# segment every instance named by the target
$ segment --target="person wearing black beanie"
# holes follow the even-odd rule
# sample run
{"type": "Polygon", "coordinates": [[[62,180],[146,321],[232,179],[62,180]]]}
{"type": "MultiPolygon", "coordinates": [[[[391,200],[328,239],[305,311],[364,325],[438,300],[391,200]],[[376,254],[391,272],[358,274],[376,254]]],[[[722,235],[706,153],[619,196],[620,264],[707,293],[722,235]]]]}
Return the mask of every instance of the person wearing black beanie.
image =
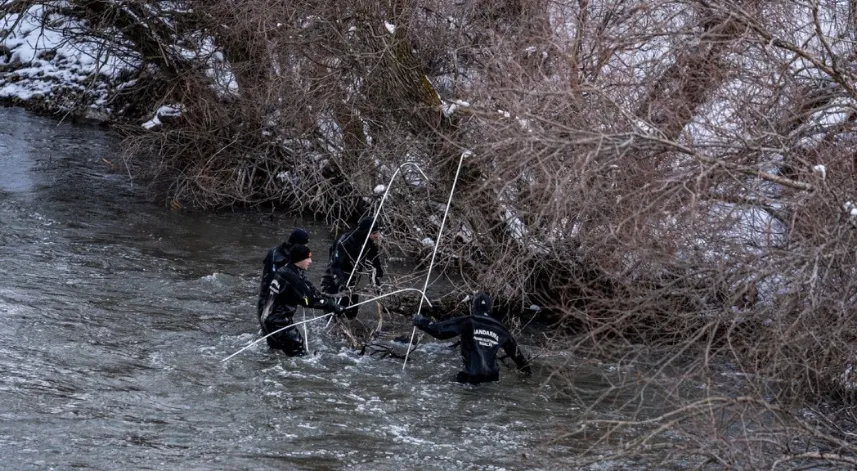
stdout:
{"type": "MultiPolygon", "coordinates": [[[[360,219],[356,228],[344,234],[336,240],[330,250],[330,262],[322,279],[322,292],[329,294],[335,294],[351,290],[358,284],[360,277],[360,272],[368,272],[371,276],[371,283],[376,289],[380,289],[381,279],[384,273],[378,245],[384,228],[380,219],[374,219],[368,216],[360,219]],[[359,267],[354,275],[355,267],[359,267]]],[[[359,298],[355,293],[341,299],[340,304],[347,307],[358,302],[359,298]]],[[[357,314],[357,308],[350,308],[345,311],[346,317],[353,320],[357,314]]]]}
{"type": "Polygon", "coordinates": [[[520,370],[526,374],[531,374],[531,367],[529,362],[521,352],[515,340],[506,327],[492,316],[492,300],[488,294],[480,293],[473,299],[471,315],[453,318],[438,322],[433,322],[421,315],[416,315],[413,319],[413,325],[436,338],[443,340],[461,335],[461,355],[464,365],[464,371],[460,371],[456,378],[457,382],[475,384],[499,380],[499,367],[496,361],[496,355],[501,347],[512,359],[520,370]]]}
{"type": "MultiPolygon", "coordinates": [[[[334,299],[319,292],[303,274],[312,265],[312,252],[306,245],[296,244],[291,249],[289,253],[290,262],[276,272],[271,282],[267,299],[259,317],[259,321],[264,334],[270,334],[294,323],[293,319],[299,305],[310,308],[341,314],[345,310],[334,299]]],[[[288,356],[300,356],[306,353],[304,340],[298,328],[292,326],[266,338],[268,344],[271,348],[283,350],[288,356]]]]}
{"type": "Polygon", "coordinates": [[[260,288],[257,303],[257,316],[261,315],[267,296],[270,284],[277,270],[286,265],[289,261],[289,255],[292,248],[297,244],[307,245],[309,241],[309,235],[306,230],[299,228],[295,228],[290,234],[287,240],[269,250],[266,257],[263,262],[263,269],[261,277],[260,288]]]}
{"type": "MultiPolygon", "coordinates": [[[[309,263],[312,263],[311,256],[312,258],[312,252],[306,245],[298,244],[291,248],[289,255],[290,262],[295,264],[299,264],[305,260],[309,259],[309,263]]],[[[305,270],[309,267],[307,266],[301,268],[305,270]]]]}

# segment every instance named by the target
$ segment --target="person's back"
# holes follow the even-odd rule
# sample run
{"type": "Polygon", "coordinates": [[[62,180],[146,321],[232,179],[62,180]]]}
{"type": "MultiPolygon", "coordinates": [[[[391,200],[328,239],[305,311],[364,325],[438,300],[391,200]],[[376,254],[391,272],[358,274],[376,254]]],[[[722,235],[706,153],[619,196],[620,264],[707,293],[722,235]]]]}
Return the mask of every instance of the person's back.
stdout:
{"type": "Polygon", "coordinates": [[[461,335],[461,354],[465,369],[457,375],[457,382],[475,383],[499,380],[499,367],[495,357],[501,347],[513,359],[520,370],[529,373],[530,369],[528,362],[519,350],[516,342],[511,334],[503,324],[491,317],[491,299],[485,294],[479,294],[474,301],[472,315],[453,318],[439,322],[430,322],[427,318],[420,316],[414,317],[414,325],[438,339],[447,339],[461,335]]]}
{"type": "MultiPolygon", "coordinates": [[[[384,273],[376,241],[380,240],[382,230],[380,222],[374,223],[371,217],[363,217],[355,229],[337,238],[330,250],[330,261],[321,282],[322,292],[329,294],[338,294],[353,288],[357,285],[360,275],[355,272],[355,266],[359,266],[364,269],[371,267],[372,283],[374,287],[379,287],[384,273]]],[[[345,307],[358,303],[358,295],[353,293],[349,296],[341,298],[340,303],[345,307]]],[[[351,319],[357,316],[357,308],[351,308],[346,311],[346,317],[351,319]]]]}
{"type": "MultiPolygon", "coordinates": [[[[381,230],[383,229],[379,220],[374,225],[371,217],[364,217],[359,222],[356,228],[342,235],[335,240],[330,250],[330,263],[327,275],[329,279],[325,282],[337,288],[343,288],[356,265],[370,265],[376,270],[382,272],[376,240],[379,240],[381,230]]],[[[383,276],[383,272],[377,276],[383,276]]]]}
{"type": "Polygon", "coordinates": [[[513,338],[505,326],[490,317],[471,315],[466,319],[464,330],[461,336],[461,353],[464,364],[464,372],[467,376],[459,379],[459,381],[466,382],[497,381],[499,377],[499,366],[496,360],[498,350],[513,338]]]}

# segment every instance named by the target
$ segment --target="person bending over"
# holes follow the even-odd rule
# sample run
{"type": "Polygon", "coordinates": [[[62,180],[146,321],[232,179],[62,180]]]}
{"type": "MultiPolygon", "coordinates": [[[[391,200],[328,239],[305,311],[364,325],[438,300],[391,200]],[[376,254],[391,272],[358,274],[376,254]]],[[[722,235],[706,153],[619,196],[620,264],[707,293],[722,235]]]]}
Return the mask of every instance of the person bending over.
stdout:
{"type": "Polygon", "coordinates": [[[481,293],[473,301],[471,315],[458,317],[438,322],[432,322],[427,318],[419,314],[414,317],[413,324],[433,337],[443,340],[461,336],[461,355],[464,365],[464,371],[459,372],[456,379],[458,382],[474,384],[499,380],[499,367],[496,360],[497,351],[501,348],[513,359],[519,370],[527,374],[531,374],[530,364],[521,352],[509,330],[501,323],[492,317],[492,300],[487,294],[481,293]]]}
{"type": "MultiPolygon", "coordinates": [[[[343,313],[344,309],[336,303],[334,299],[320,293],[305,276],[304,272],[312,263],[312,255],[310,249],[303,245],[295,245],[290,252],[290,262],[276,272],[271,283],[266,303],[259,318],[263,333],[267,335],[294,323],[293,319],[299,305],[310,308],[320,309],[326,312],[343,313]]],[[[283,350],[288,356],[300,356],[306,353],[303,337],[297,327],[292,326],[266,338],[270,348],[283,350]]]]}
{"type": "MultiPolygon", "coordinates": [[[[371,271],[372,286],[379,287],[384,273],[377,243],[381,238],[382,228],[379,221],[373,226],[373,218],[364,216],[359,222],[357,227],[351,231],[344,234],[337,239],[331,248],[330,262],[321,282],[323,292],[329,294],[337,294],[355,287],[359,279],[359,272],[349,279],[355,266],[360,270],[371,271]]],[[[358,295],[352,293],[351,296],[342,298],[340,302],[345,308],[358,302],[358,295]]],[[[350,308],[345,311],[346,317],[353,320],[357,314],[357,308],[350,308]]]]}

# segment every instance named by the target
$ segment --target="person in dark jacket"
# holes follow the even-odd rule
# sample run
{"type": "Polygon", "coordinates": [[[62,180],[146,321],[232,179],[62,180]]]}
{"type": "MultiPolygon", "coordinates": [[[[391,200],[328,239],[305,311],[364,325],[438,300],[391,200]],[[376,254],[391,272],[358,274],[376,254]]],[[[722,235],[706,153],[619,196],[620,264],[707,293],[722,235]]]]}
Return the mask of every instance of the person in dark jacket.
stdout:
{"type": "MultiPolygon", "coordinates": [[[[379,220],[373,225],[373,217],[364,217],[358,223],[357,227],[351,231],[344,234],[335,241],[330,251],[330,263],[322,279],[322,292],[329,294],[335,294],[352,289],[357,285],[361,271],[370,272],[372,285],[379,288],[384,273],[377,243],[381,238],[382,227],[379,220]],[[358,271],[352,276],[355,266],[358,271]]],[[[358,297],[355,293],[349,296],[340,298],[340,304],[347,307],[358,302],[358,297]]],[[[353,320],[357,314],[357,308],[350,308],[345,311],[346,317],[353,320]]]]}
{"type": "Polygon", "coordinates": [[[291,233],[287,241],[280,244],[270,249],[267,254],[263,262],[263,269],[261,277],[260,289],[257,304],[257,315],[260,316],[269,292],[269,287],[277,270],[289,263],[289,255],[290,251],[296,244],[307,245],[309,241],[309,235],[304,229],[296,228],[291,233]]]}
{"type": "Polygon", "coordinates": [[[422,315],[416,315],[413,320],[414,325],[434,337],[443,340],[461,336],[461,354],[464,365],[464,371],[459,372],[456,379],[458,382],[474,384],[499,380],[499,367],[496,360],[497,351],[501,348],[512,358],[519,370],[527,374],[531,374],[530,364],[519,349],[516,342],[506,327],[491,316],[492,308],[492,299],[485,293],[476,296],[472,305],[471,315],[458,317],[434,323],[422,315]]]}
{"type": "MultiPolygon", "coordinates": [[[[344,310],[333,298],[321,294],[304,275],[304,271],[312,264],[312,255],[310,249],[303,245],[295,245],[290,252],[290,262],[276,272],[270,284],[269,295],[259,318],[263,333],[266,335],[294,323],[293,319],[299,305],[302,306],[341,314],[344,310]]],[[[290,327],[267,338],[268,345],[272,348],[283,350],[288,356],[300,356],[306,353],[303,337],[297,327],[290,327]]]]}

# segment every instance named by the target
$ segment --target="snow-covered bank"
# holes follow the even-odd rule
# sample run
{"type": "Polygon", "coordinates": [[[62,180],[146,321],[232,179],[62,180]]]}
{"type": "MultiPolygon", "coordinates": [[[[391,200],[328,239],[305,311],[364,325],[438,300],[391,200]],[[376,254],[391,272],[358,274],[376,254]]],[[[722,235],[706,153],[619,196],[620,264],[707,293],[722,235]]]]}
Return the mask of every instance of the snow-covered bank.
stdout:
{"type": "Polygon", "coordinates": [[[138,65],[125,58],[118,57],[99,44],[76,34],[80,27],[66,18],[46,11],[43,5],[34,5],[23,13],[7,15],[0,20],[0,100],[11,103],[45,111],[64,112],[91,119],[108,120],[112,112],[111,97],[131,83],[127,79],[138,65]]]}

